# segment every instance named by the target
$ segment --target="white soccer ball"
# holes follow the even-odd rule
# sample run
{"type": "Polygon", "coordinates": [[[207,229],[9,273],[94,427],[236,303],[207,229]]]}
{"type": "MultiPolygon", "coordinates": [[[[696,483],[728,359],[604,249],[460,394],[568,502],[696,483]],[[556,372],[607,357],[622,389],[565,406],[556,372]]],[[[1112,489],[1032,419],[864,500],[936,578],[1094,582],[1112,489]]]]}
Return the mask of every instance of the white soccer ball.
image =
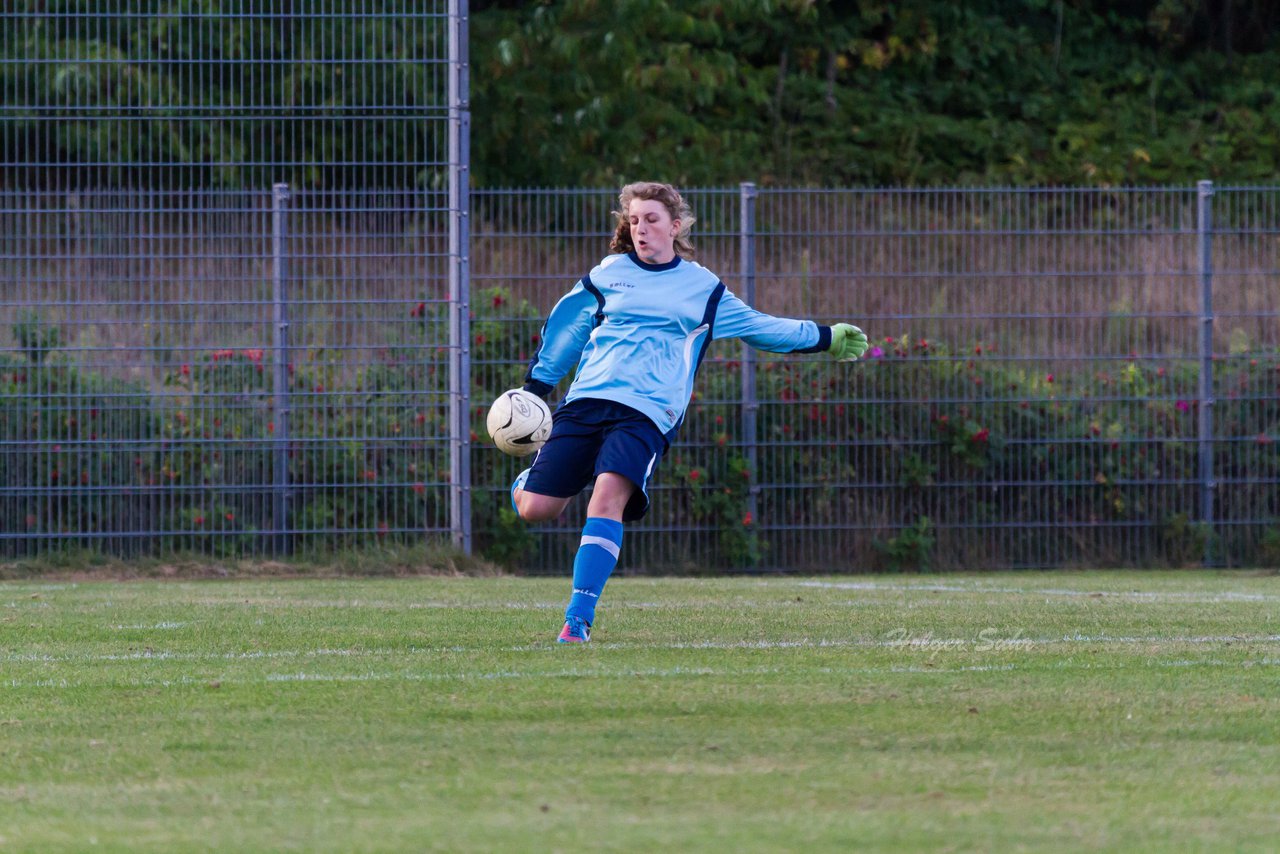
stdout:
{"type": "Polygon", "coordinates": [[[498,449],[511,456],[523,457],[538,451],[546,441],[551,431],[552,417],[549,407],[541,398],[520,388],[505,391],[495,400],[488,413],[486,422],[487,430],[498,449]]]}

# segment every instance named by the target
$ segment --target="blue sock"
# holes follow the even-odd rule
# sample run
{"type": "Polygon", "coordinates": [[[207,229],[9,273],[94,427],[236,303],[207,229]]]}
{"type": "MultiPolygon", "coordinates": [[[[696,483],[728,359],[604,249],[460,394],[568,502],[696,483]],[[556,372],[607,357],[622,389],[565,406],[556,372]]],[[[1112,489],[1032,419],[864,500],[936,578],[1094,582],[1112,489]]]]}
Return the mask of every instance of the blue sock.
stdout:
{"type": "Polygon", "coordinates": [[[573,592],[566,610],[566,619],[570,616],[577,616],[590,623],[594,622],[596,605],[606,583],[616,564],[623,536],[623,526],[621,522],[601,517],[588,517],[584,526],[581,543],[575,559],[573,577],[573,592]]]}

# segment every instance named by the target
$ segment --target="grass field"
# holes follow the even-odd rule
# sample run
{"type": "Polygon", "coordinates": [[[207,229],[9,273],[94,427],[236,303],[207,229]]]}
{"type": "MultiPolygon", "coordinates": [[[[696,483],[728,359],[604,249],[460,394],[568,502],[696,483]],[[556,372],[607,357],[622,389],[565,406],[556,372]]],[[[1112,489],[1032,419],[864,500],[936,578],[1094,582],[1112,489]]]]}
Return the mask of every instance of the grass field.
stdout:
{"type": "Polygon", "coordinates": [[[1280,831],[1280,587],[1274,574],[1116,572],[897,577],[678,579],[619,578],[612,582],[590,646],[556,645],[565,580],[468,578],[0,583],[0,851],[805,850],[1274,850],[1280,831]]]}

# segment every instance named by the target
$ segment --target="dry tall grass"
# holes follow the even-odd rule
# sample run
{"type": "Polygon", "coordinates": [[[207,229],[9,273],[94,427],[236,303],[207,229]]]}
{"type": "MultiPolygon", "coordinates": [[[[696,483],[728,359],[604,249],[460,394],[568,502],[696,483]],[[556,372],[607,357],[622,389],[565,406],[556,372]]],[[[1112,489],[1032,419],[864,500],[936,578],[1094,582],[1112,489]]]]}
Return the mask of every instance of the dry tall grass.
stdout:
{"type": "MultiPolygon", "coordinates": [[[[1059,360],[1098,355],[1180,357],[1196,354],[1200,324],[1200,273],[1194,192],[1154,190],[1119,193],[1062,191],[876,192],[776,191],[761,194],[757,209],[756,304],[765,312],[826,320],[853,319],[874,335],[946,341],[954,348],[994,344],[1004,356],[1059,360]]],[[[141,377],[161,373],[215,348],[271,347],[274,261],[268,193],[157,200],[114,193],[95,196],[4,197],[0,220],[0,349],[19,349],[13,327],[31,314],[58,329],[66,358],[92,369],[141,377]]],[[[359,366],[385,347],[443,342],[442,326],[424,332],[414,315],[417,304],[447,299],[446,215],[418,204],[418,196],[363,194],[306,206],[289,214],[287,301],[294,358],[332,358],[359,366]]],[[[609,194],[564,191],[485,196],[470,255],[473,293],[499,286],[544,311],[606,251],[609,194]]],[[[1243,192],[1227,201],[1231,220],[1212,240],[1215,349],[1221,352],[1269,349],[1280,343],[1276,304],[1280,246],[1268,191],[1243,192]]],[[[690,194],[700,211],[699,260],[742,292],[736,194],[690,194]]]]}

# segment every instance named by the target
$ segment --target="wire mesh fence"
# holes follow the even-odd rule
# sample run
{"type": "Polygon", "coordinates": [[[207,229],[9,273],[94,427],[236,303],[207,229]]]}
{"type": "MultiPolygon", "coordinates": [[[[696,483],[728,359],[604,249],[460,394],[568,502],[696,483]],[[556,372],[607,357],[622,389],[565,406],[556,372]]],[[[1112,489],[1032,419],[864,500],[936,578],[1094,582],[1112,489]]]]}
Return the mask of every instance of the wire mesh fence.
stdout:
{"type": "Polygon", "coordinates": [[[226,555],[360,544],[387,536],[454,533],[457,420],[466,414],[458,389],[424,377],[448,370],[458,322],[447,307],[466,304],[458,237],[465,216],[466,2],[177,3],[140,0],[99,9],[75,2],[18,2],[6,8],[0,41],[0,554],[12,557],[82,546],[125,555],[192,550],[226,555]]]}
{"type": "Polygon", "coordinates": [[[379,0],[309,2],[229,0],[210,5],[147,0],[104,5],[54,0],[17,0],[6,5],[0,43],[0,152],[7,186],[36,187],[127,186],[133,188],[264,187],[281,180],[297,185],[359,188],[416,186],[437,181],[450,162],[447,146],[451,24],[459,15],[458,2],[379,0]]]}
{"type": "MultiPolygon", "coordinates": [[[[690,193],[698,217],[700,260],[765,312],[832,322],[848,318],[867,328],[876,347],[853,368],[816,357],[773,357],[720,343],[713,346],[681,437],[655,476],[652,516],[629,528],[626,553],[636,566],[830,568],[852,565],[881,568],[1275,562],[1280,324],[1268,297],[1276,270],[1275,189],[1200,187],[1132,190],[718,190],[690,193]]],[[[514,357],[476,363],[478,386],[494,392],[515,383],[538,326],[532,321],[602,254],[607,243],[608,192],[478,192],[474,285],[503,324],[518,324],[514,357]]],[[[565,518],[560,537],[529,543],[523,530],[500,524],[507,483],[521,464],[497,458],[487,491],[482,541],[531,552],[548,569],[567,562],[580,517],[565,518]]]]}
{"type": "MultiPolygon", "coordinates": [[[[1198,191],[809,191],[694,190],[700,260],[738,293],[753,284],[756,305],[774,314],[863,324],[876,346],[859,365],[753,353],[723,341],[712,346],[686,426],[655,476],[651,517],[628,529],[627,567],[695,569],[1120,564],[1268,562],[1275,547],[1280,384],[1277,312],[1269,296],[1277,270],[1274,189],[1218,189],[1211,199],[1216,220],[1204,245],[1198,191]],[[739,227],[750,206],[755,232],[739,227]]],[[[428,192],[80,192],[0,194],[4,278],[0,314],[0,510],[6,554],[31,554],[77,542],[124,553],[174,549],[254,554],[449,534],[448,297],[445,237],[429,223],[444,202],[428,192]]],[[[550,305],[605,252],[611,191],[477,191],[474,195],[470,324],[472,521],[478,551],[534,569],[560,568],[573,546],[582,506],[554,525],[531,529],[511,517],[505,492],[521,465],[484,443],[482,416],[493,395],[520,382],[550,305]]]]}
{"type": "MultiPolygon", "coordinates": [[[[482,418],[493,395],[520,382],[550,306],[606,252],[616,189],[468,189],[465,3],[221,4],[210,10],[142,0],[105,14],[70,3],[16,3],[0,35],[0,556],[30,556],[83,547],[115,554],[281,554],[443,538],[528,571],[566,571],[576,546],[585,500],[552,525],[527,527],[510,512],[507,487],[522,465],[486,443],[482,418]]],[[[876,346],[860,364],[767,355],[728,341],[713,344],[684,427],[653,478],[651,515],[628,528],[622,570],[811,570],[1280,563],[1280,322],[1275,305],[1278,188],[837,190],[740,187],[690,190],[699,261],[767,313],[863,325],[876,346]]]]}

